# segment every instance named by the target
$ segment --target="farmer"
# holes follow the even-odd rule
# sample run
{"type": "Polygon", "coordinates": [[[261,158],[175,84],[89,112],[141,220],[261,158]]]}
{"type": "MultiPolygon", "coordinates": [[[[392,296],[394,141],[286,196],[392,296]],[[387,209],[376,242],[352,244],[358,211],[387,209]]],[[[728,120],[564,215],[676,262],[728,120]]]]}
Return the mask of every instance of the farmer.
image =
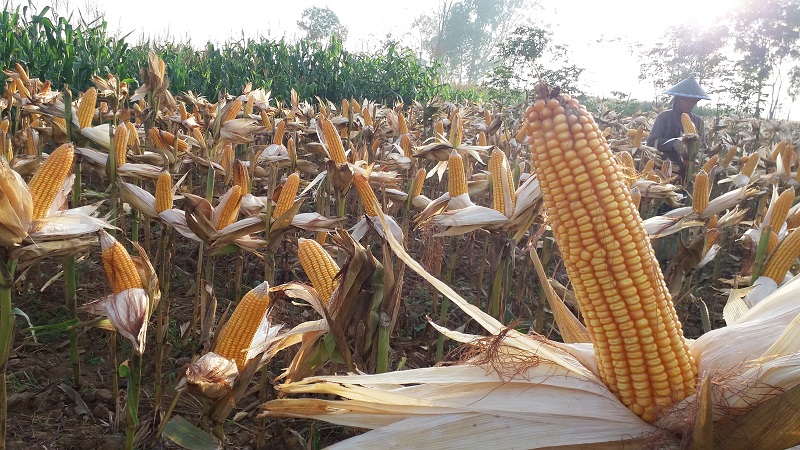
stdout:
{"type": "Polygon", "coordinates": [[[681,114],[686,113],[690,115],[692,121],[695,125],[700,141],[704,146],[704,129],[702,121],[699,117],[691,112],[700,99],[710,100],[710,98],[693,77],[690,76],[662,93],[673,95],[672,108],[658,114],[647,138],[647,145],[658,149],[668,158],[682,168],[684,164],[679,152],[679,140],[683,133],[683,128],[681,122],[681,114]]]}

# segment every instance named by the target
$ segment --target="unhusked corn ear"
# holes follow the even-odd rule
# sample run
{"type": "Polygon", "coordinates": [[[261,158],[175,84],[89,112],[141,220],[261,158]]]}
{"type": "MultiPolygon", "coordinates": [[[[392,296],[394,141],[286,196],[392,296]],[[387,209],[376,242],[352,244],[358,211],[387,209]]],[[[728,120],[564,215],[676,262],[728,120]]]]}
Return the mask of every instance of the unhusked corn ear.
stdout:
{"type": "Polygon", "coordinates": [[[450,141],[451,145],[455,148],[461,145],[463,137],[463,130],[462,119],[458,111],[455,111],[451,116],[450,141]]]}
{"type": "Polygon", "coordinates": [[[448,172],[448,191],[451,198],[467,193],[467,185],[464,164],[461,156],[457,151],[453,150],[449,156],[447,174],[448,172]]]}
{"type": "Polygon", "coordinates": [[[295,202],[295,198],[297,194],[299,187],[300,178],[298,173],[294,172],[288,176],[278,198],[277,204],[273,212],[273,217],[276,219],[291,209],[295,202]]]}
{"type": "Polygon", "coordinates": [[[102,229],[100,232],[100,243],[102,254],[102,260],[104,268],[111,285],[113,294],[117,294],[128,289],[139,288],[143,287],[137,270],[127,250],[113,237],[102,229]]]}
{"type": "Polygon", "coordinates": [[[240,186],[235,185],[230,188],[229,193],[230,194],[224,204],[217,206],[222,208],[217,224],[217,230],[220,230],[235,222],[238,217],[240,207],[243,194],[240,186]]]}
{"type": "Polygon", "coordinates": [[[733,159],[736,155],[738,151],[736,146],[731,146],[726,153],[724,157],[720,162],[720,167],[725,168],[729,167],[729,166],[733,159]]]}
{"type": "Polygon", "coordinates": [[[499,149],[494,149],[490,157],[489,168],[491,177],[493,201],[493,208],[510,218],[513,213],[515,204],[515,192],[511,184],[509,175],[510,169],[505,153],[499,149]]]}
{"type": "Polygon", "coordinates": [[[230,105],[227,110],[223,119],[223,123],[229,120],[235,119],[239,114],[242,108],[242,101],[236,98],[230,105]]]}
{"type": "Polygon", "coordinates": [[[117,168],[126,163],[126,158],[128,143],[128,128],[122,124],[116,126],[114,134],[114,148],[117,168]]]}
{"type": "Polygon", "coordinates": [[[770,256],[765,265],[761,275],[771,278],[777,283],[781,283],[794,262],[800,254],[800,228],[795,228],[791,233],[784,238],[770,256]]]}
{"type": "Polygon", "coordinates": [[[74,146],[70,143],[66,143],[55,149],[38,169],[30,181],[28,186],[31,193],[33,204],[33,211],[32,220],[40,220],[46,216],[54,200],[57,193],[69,174],[72,170],[74,155],[74,146]]]}
{"type": "Polygon", "coordinates": [[[273,138],[273,144],[282,145],[286,126],[286,120],[281,120],[276,123],[275,132],[273,138]]]}
{"type": "Polygon", "coordinates": [[[264,282],[250,291],[241,299],[221,331],[214,347],[214,353],[224,357],[235,362],[239,371],[243,369],[247,362],[247,352],[260,325],[268,313],[271,302],[269,295],[269,286],[268,282],[264,282]]]}
{"type": "Polygon", "coordinates": [[[170,173],[166,167],[160,172],[160,173],[156,180],[155,195],[155,207],[157,214],[172,208],[173,204],[173,193],[172,178],[170,173]]]}
{"type": "Polygon", "coordinates": [[[766,254],[770,254],[778,245],[780,241],[778,234],[770,228],[768,236],[766,236],[768,240],[766,250],[766,254]]]}
{"type": "Polygon", "coordinates": [[[232,172],[232,184],[237,185],[241,187],[242,191],[245,195],[251,193],[251,183],[249,174],[248,169],[244,162],[236,158],[233,163],[232,172]]]}
{"type": "MultiPolygon", "coordinates": [[[[746,160],[743,167],[740,168],[740,173],[748,177],[752,177],[753,174],[760,160],[760,156],[758,153],[754,153],[748,156],[746,160]]],[[[745,158],[743,157],[739,160],[741,164],[741,160],[745,158]]]]}
{"type": "Polygon", "coordinates": [[[360,172],[353,175],[353,182],[361,199],[363,205],[365,209],[365,213],[367,216],[374,217],[378,215],[375,205],[377,198],[366,176],[360,172]]]}
{"type": "Polygon", "coordinates": [[[335,277],[340,270],[335,261],[327,251],[325,251],[321,244],[314,240],[298,238],[298,257],[301,264],[312,285],[319,295],[320,299],[326,307],[329,305],[331,297],[336,286],[336,282],[335,277]]]}
{"type": "Polygon", "coordinates": [[[590,113],[573,98],[556,93],[540,83],[537,87],[538,100],[526,110],[532,159],[545,202],[546,210],[592,342],[601,378],[621,402],[646,421],[655,421],[658,412],[693,393],[697,369],[685,339],[662,274],[638,211],[633,208],[630,192],[618,172],[609,147],[590,113]]]}
{"type": "Polygon", "coordinates": [[[336,128],[331,121],[327,119],[323,119],[320,124],[324,137],[326,141],[330,158],[337,164],[344,164],[347,160],[341,138],[336,128]]]}
{"type": "Polygon", "coordinates": [[[82,96],[77,109],[77,114],[79,126],[81,128],[85,128],[91,126],[94,115],[96,101],[97,99],[97,91],[94,87],[90,87],[82,96]]]}
{"type": "Polygon", "coordinates": [[[631,145],[633,148],[637,148],[641,146],[644,133],[644,129],[643,125],[639,125],[635,131],[633,136],[632,139],[632,143],[631,145]]]}
{"type": "Polygon", "coordinates": [[[703,213],[708,206],[710,193],[710,185],[708,175],[706,172],[701,170],[695,177],[692,206],[693,211],[698,215],[703,213]]]}
{"type": "Polygon", "coordinates": [[[701,169],[709,174],[713,168],[717,165],[719,159],[719,155],[714,155],[708,159],[704,164],[701,169]]]}
{"type": "Polygon", "coordinates": [[[696,134],[697,132],[696,127],[690,116],[686,113],[681,113],[681,122],[683,129],[684,134],[696,134]]]}
{"type": "Polygon", "coordinates": [[[779,231],[785,222],[795,197],[795,192],[794,188],[788,188],[781,193],[776,200],[774,205],[771,205],[771,209],[769,221],[768,223],[772,230],[779,231]]]}
{"type": "Polygon", "coordinates": [[[424,168],[419,168],[416,173],[413,182],[413,188],[411,194],[412,199],[417,196],[421,195],[427,173],[424,168]]]}

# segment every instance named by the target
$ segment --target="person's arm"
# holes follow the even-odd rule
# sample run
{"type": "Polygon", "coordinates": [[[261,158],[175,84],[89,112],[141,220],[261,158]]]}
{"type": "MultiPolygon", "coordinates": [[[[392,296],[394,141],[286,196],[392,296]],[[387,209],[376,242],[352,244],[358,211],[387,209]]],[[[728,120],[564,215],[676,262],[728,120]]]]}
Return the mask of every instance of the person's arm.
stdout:
{"type": "Polygon", "coordinates": [[[647,145],[662,150],[659,146],[666,140],[667,136],[668,112],[665,111],[658,114],[648,135],[647,140],[647,145]]]}

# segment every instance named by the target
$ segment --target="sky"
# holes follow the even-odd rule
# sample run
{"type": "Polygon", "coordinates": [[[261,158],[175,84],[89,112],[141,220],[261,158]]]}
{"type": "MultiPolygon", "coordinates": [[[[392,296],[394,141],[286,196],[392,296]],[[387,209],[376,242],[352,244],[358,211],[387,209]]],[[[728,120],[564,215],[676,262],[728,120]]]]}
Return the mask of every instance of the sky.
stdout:
{"type": "MultiPolygon", "coordinates": [[[[388,34],[414,48],[418,43],[413,42],[412,24],[416,18],[438,8],[441,0],[416,0],[365,2],[342,0],[300,0],[286,1],[226,0],[218,2],[193,2],[161,0],[138,0],[133,3],[116,0],[40,0],[33,3],[39,6],[51,5],[57,10],[95,8],[104,13],[110,30],[131,33],[128,40],[134,44],[141,38],[161,38],[168,36],[176,40],[202,45],[208,41],[219,43],[243,37],[292,38],[300,36],[296,25],[304,9],[314,6],[330,8],[348,29],[347,49],[373,51],[388,34]]],[[[663,3],[622,0],[587,1],[541,0],[530,4],[529,13],[537,18],[537,25],[546,24],[553,33],[553,42],[567,44],[571,61],[586,68],[580,79],[585,92],[600,96],[610,96],[612,92],[621,92],[642,100],[653,100],[660,92],[651,83],[638,81],[640,61],[637,54],[660,37],[668,27],[691,20],[699,27],[708,26],[737,4],[737,0],[671,0],[667,8],[663,3]]],[[[783,110],[779,117],[800,120],[800,104],[783,110]]],[[[713,106],[713,102],[702,103],[713,106]]]]}

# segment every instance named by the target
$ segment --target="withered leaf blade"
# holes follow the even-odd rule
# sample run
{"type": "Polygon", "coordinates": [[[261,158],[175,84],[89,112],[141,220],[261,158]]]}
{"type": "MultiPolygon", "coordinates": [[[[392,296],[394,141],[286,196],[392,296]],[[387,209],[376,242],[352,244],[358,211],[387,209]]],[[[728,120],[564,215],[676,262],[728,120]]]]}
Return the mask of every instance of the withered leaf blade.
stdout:
{"type": "Polygon", "coordinates": [[[187,365],[184,375],[178,382],[176,386],[177,390],[185,389],[194,394],[212,400],[231,394],[234,381],[239,374],[236,363],[213,352],[208,352],[195,362],[187,365]]]}
{"type": "Polygon", "coordinates": [[[800,385],[796,385],[779,395],[760,404],[747,414],[735,419],[724,429],[717,434],[718,439],[713,448],[723,448],[731,450],[745,450],[753,448],[753,442],[758,442],[759,448],[789,448],[800,444],[800,433],[796,430],[800,429],[800,385]]]}

